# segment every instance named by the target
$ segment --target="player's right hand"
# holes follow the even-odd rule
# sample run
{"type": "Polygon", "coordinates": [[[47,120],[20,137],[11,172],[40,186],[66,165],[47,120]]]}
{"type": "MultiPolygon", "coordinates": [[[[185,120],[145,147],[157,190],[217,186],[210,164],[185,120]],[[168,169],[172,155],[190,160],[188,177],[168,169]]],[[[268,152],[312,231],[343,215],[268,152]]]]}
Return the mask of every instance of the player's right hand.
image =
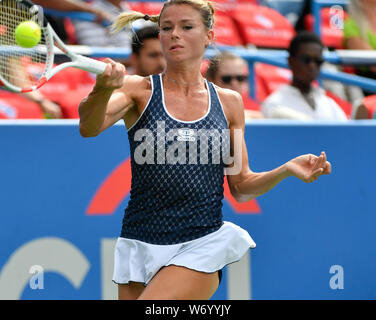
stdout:
{"type": "Polygon", "coordinates": [[[110,90],[114,90],[122,87],[123,85],[124,77],[126,73],[126,69],[124,65],[120,63],[114,61],[111,59],[107,58],[103,60],[107,65],[105,70],[101,75],[97,75],[95,87],[110,90]]]}

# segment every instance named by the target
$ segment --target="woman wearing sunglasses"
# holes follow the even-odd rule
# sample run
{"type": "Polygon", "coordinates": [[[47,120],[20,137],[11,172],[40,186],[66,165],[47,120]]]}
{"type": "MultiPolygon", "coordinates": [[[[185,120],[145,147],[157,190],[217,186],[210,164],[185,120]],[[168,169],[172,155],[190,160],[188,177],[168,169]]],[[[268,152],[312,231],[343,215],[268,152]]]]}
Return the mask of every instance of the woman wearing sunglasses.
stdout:
{"type": "Polygon", "coordinates": [[[244,108],[246,118],[257,119],[263,118],[259,104],[252,100],[249,95],[249,74],[248,65],[246,61],[240,57],[232,53],[225,51],[213,57],[210,62],[206,75],[207,79],[220,87],[233,90],[241,94],[243,98],[244,108]]]}
{"type": "Polygon", "coordinates": [[[264,100],[261,107],[263,115],[267,118],[278,118],[300,120],[334,120],[343,121],[347,120],[346,115],[340,106],[332,99],[328,97],[323,89],[314,85],[319,75],[321,66],[324,62],[323,55],[323,45],[319,37],[310,32],[301,32],[291,41],[289,49],[289,57],[288,61],[293,76],[291,85],[283,85],[264,100]]]}

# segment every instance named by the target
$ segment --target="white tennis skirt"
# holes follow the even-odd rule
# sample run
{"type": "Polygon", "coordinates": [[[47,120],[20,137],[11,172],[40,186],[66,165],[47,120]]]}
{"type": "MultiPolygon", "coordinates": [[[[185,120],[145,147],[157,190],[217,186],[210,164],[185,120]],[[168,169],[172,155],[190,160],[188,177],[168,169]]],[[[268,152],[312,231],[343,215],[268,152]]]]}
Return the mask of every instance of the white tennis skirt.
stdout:
{"type": "Polygon", "coordinates": [[[232,223],[225,221],[223,225],[216,231],[194,240],[177,244],[169,245],[161,245],[151,244],[137,240],[123,238],[119,237],[115,246],[114,265],[113,282],[120,284],[125,284],[131,282],[140,282],[147,285],[155,275],[162,267],[172,265],[181,266],[198,271],[208,273],[212,273],[222,269],[224,266],[237,261],[251,248],[256,248],[255,243],[247,231],[232,223]]]}

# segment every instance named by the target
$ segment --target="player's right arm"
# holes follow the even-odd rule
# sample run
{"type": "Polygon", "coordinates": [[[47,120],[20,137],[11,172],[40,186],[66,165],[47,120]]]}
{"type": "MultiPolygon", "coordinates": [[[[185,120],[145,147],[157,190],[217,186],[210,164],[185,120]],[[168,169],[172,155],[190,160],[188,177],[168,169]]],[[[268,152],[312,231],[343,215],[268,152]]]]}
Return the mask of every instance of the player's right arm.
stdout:
{"type": "Polygon", "coordinates": [[[97,76],[96,83],[91,93],[80,103],[79,108],[80,123],[79,128],[80,132],[83,137],[94,137],[124,117],[128,110],[135,105],[134,97],[131,95],[136,89],[138,77],[130,76],[124,76],[125,72],[124,66],[107,58],[107,66],[104,73],[97,76]]]}

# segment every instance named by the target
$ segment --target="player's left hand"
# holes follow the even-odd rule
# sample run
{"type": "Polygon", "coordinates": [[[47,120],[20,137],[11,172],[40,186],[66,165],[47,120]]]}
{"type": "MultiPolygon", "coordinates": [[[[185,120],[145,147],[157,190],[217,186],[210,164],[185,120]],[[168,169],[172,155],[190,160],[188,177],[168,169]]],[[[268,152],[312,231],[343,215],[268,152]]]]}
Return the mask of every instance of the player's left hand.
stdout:
{"type": "Polygon", "coordinates": [[[330,174],[332,169],[329,161],[327,160],[325,152],[321,152],[320,156],[316,156],[312,154],[308,154],[300,156],[291,160],[287,164],[287,168],[290,174],[298,178],[307,183],[313,182],[313,181],[317,180],[320,175],[330,174]]]}

